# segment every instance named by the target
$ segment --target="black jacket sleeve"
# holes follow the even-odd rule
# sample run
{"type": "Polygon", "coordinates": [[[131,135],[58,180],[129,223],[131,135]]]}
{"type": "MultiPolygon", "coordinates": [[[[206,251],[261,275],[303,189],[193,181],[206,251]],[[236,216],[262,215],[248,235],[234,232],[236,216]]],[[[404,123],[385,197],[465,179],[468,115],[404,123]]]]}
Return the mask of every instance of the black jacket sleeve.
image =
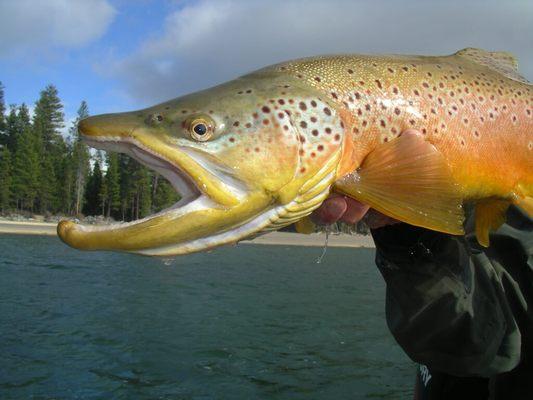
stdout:
{"type": "Polygon", "coordinates": [[[526,321],[525,325],[531,324],[532,296],[533,269],[531,263],[531,221],[519,213],[517,226],[503,226],[492,238],[491,246],[488,251],[478,246],[472,234],[462,237],[448,235],[400,223],[372,231],[377,250],[376,263],[386,282],[386,314],[389,327],[397,341],[412,359],[433,369],[459,376],[489,376],[511,370],[520,362],[523,355],[522,337],[517,320],[526,321]]]}

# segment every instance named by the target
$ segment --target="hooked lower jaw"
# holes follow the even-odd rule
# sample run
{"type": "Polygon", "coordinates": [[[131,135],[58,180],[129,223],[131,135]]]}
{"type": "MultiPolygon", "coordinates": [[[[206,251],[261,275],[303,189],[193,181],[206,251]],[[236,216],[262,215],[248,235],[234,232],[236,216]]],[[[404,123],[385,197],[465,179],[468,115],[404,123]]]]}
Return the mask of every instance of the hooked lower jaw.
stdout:
{"type": "Polygon", "coordinates": [[[214,171],[211,161],[203,160],[197,155],[193,162],[204,164],[198,167],[204,178],[199,182],[182,169],[132,138],[100,137],[85,138],[88,144],[99,149],[125,153],[166,178],[181,196],[180,200],[172,206],[160,212],[136,221],[98,226],[76,224],[71,221],[61,221],[58,227],[58,235],[64,242],[73,247],[86,250],[118,250],[153,255],[171,255],[188,253],[213,247],[241,239],[238,225],[242,225],[242,216],[246,220],[253,217],[250,205],[269,204],[260,196],[256,196],[255,201],[242,201],[245,197],[250,198],[255,196],[244,191],[244,186],[239,184],[235,178],[221,175],[220,169],[214,171]],[[222,204],[211,197],[205,178],[206,174],[211,174],[213,179],[218,179],[230,193],[227,197],[221,196],[223,200],[231,199],[238,194],[238,203],[234,206],[222,204]],[[228,189],[229,184],[238,184],[228,189]],[[209,170],[203,169],[207,165],[209,170]]]}

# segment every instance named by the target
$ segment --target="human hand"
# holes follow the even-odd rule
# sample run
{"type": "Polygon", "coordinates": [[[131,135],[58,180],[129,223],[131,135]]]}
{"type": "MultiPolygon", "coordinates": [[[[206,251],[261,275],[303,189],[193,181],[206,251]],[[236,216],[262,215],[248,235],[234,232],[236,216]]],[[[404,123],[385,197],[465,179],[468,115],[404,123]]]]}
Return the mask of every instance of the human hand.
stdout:
{"type": "Polygon", "coordinates": [[[349,224],[355,224],[362,220],[372,229],[376,229],[388,225],[399,223],[399,221],[370,208],[369,206],[362,203],[349,197],[337,194],[333,194],[323,202],[322,205],[311,214],[311,218],[316,224],[323,225],[329,225],[340,221],[349,224]]]}
{"type": "MultiPolygon", "coordinates": [[[[388,225],[399,223],[399,221],[383,214],[358,201],[346,196],[334,193],[324,201],[322,205],[311,214],[311,218],[316,224],[323,225],[329,225],[340,221],[349,224],[355,224],[362,220],[372,229],[376,229],[388,225]]],[[[409,129],[401,133],[404,135],[423,135],[418,131],[413,129],[409,129]]]]}

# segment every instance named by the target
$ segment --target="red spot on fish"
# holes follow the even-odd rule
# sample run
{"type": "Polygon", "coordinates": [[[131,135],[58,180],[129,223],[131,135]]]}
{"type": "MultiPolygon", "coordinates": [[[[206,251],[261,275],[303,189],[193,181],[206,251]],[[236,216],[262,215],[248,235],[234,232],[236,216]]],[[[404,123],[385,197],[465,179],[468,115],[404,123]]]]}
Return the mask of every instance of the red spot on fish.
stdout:
{"type": "Polygon", "coordinates": [[[318,145],[317,148],[318,151],[323,151],[324,150],[324,146],[322,145],[318,145]]]}

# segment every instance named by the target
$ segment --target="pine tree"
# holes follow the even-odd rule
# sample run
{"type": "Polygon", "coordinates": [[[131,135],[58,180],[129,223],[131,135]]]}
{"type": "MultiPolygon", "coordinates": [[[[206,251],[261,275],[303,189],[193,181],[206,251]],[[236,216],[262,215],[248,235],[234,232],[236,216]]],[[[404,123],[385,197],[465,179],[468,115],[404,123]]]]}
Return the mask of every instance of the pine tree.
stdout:
{"type": "Polygon", "coordinates": [[[18,128],[18,119],[17,115],[18,107],[16,104],[11,104],[9,107],[9,112],[7,116],[4,121],[4,131],[2,135],[2,139],[0,143],[8,148],[12,151],[16,150],[15,149],[15,145],[17,136],[21,133],[18,128]]]}
{"type": "Polygon", "coordinates": [[[157,212],[162,210],[171,206],[178,201],[180,197],[169,182],[163,178],[158,174],[154,174],[152,180],[152,212],[157,212]]]}
{"type": "Polygon", "coordinates": [[[5,138],[6,125],[5,116],[6,109],[5,105],[4,92],[4,87],[1,81],[0,83],[0,145],[6,145],[5,138]]]}
{"type": "Polygon", "coordinates": [[[72,164],[74,168],[73,174],[74,184],[74,202],[73,211],[75,215],[79,215],[83,208],[85,197],[85,189],[90,166],[89,162],[90,156],[88,148],[81,140],[77,127],[80,120],[87,117],[89,114],[87,102],[82,101],[77,113],[77,117],[70,130],[70,134],[73,139],[72,150],[72,164]]]}
{"type": "Polygon", "coordinates": [[[49,85],[41,92],[40,97],[35,106],[35,112],[33,120],[33,126],[36,137],[43,144],[40,147],[40,160],[41,166],[40,183],[38,193],[38,198],[39,208],[41,212],[45,212],[50,211],[55,212],[59,210],[61,204],[62,184],[62,170],[64,154],[66,153],[66,145],[59,131],[63,126],[63,122],[64,116],[62,111],[63,107],[59,98],[57,90],[53,85],[49,85]]]}
{"type": "Polygon", "coordinates": [[[10,105],[10,111],[5,121],[5,130],[2,144],[8,147],[13,154],[16,150],[16,144],[19,137],[26,129],[31,128],[31,125],[28,107],[24,103],[20,106],[14,105],[15,104],[10,105]]]}
{"type": "Polygon", "coordinates": [[[102,209],[100,208],[101,202],[101,195],[103,187],[103,179],[100,164],[100,160],[96,159],[94,163],[93,169],[88,179],[85,196],[86,198],[86,202],[84,210],[84,214],[89,215],[98,215],[102,209]]]}
{"type": "Polygon", "coordinates": [[[107,210],[105,215],[108,217],[112,216],[117,219],[120,215],[120,184],[119,161],[118,153],[109,153],[107,156],[107,168],[105,180],[106,184],[106,198],[107,210]]]}
{"type": "Polygon", "coordinates": [[[138,167],[135,176],[135,203],[134,218],[137,219],[142,218],[149,215],[152,206],[151,201],[151,171],[142,165],[138,164],[137,167],[138,167]]]}
{"type": "Polygon", "coordinates": [[[53,85],[49,85],[42,91],[41,91],[39,100],[35,103],[35,111],[33,121],[34,128],[42,138],[45,151],[53,151],[57,150],[57,145],[63,144],[63,140],[59,132],[64,127],[64,121],[63,106],[59,98],[57,89],[53,85]]]}
{"type": "Polygon", "coordinates": [[[27,127],[17,139],[16,147],[16,151],[13,158],[12,167],[12,177],[13,197],[17,209],[22,210],[34,211],[35,202],[39,186],[40,166],[39,155],[36,149],[35,137],[32,131],[31,127],[27,127]]]}
{"type": "Polygon", "coordinates": [[[8,148],[4,147],[5,148],[0,149],[0,212],[4,213],[8,208],[9,210],[11,204],[12,190],[12,167],[11,154],[8,148]]]}

